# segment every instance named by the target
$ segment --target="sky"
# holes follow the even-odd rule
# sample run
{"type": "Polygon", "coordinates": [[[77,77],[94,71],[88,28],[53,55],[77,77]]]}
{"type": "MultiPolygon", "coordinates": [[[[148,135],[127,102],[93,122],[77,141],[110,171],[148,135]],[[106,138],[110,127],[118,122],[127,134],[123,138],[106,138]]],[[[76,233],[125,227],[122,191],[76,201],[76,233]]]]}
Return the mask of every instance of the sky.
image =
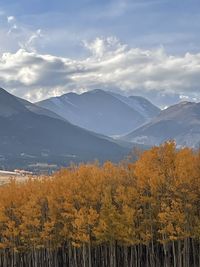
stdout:
{"type": "Polygon", "coordinates": [[[154,103],[163,107],[182,101],[200,101],[200,0],[78,0],[74,1],[68,0],[0,0],[0,86],[14,94],[34,102],[53,96],[59,95],[72,91],[79,93],[98,88],[119,92],[125,95],[141,95],[147,97],[154,103]]]}

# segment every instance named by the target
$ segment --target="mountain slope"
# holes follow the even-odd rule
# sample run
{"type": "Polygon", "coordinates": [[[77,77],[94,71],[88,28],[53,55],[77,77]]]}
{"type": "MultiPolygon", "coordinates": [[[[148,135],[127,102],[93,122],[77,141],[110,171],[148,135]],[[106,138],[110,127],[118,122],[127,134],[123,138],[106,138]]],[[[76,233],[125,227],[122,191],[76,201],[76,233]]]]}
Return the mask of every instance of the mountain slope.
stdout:
{"type": "Polygon", "coordinates": [[[14,97],[10,94],[7,93],[4,89],[0,88],[0,116],[3,117],[10,117],[10,116],[18,114],[22,112],[26,112],[27,110],[25,106],[21,103],[18,101],[16,101],[15,97],[14,97]]]}
{"type": "Polygon", "coordinates": [[[120,100],[125,103],[132,108],[136,110],[147,120],[148,120],[154,117],[160,113],[160,109],[151,103],[150,101],[143,97],[139,96],[132,96],[126,97],[116,93],[111,93],[110,91],[110,95],[111,94],[120,100]]]}
{"type": "Polygon", "coordinates": [[[116,94],[98,89],[97,90],[89,91],[85,93],[79,95],[74,93],[69,93],[61,96],[48,99],[37,103],[38,106],[48,109],[56,113],[60,116],[74,124],[90,130],[92,131],[111,136],[112,135],[120,135],[128,132],[138,127],[144,123],[149,118],[155,115],[159,112],[159,109],[155,107],[151,104],[154,108],[153,112],[150,113],[144,105],[143,108],[138,100],[136,105],[136,99],[129,98],[116,94]],[[141,109],[144,109],[142,114],[141,109]],[[148,113],[148,115],[144,113],[148,113]]]}
{"type": "Polygon", "coordinates": [[[43,115],[47,116],[51,118],[54,118],[63,120],[63,118],[57,114],[49,110],[36,105],[26,100],[19,98],[17,98],[28,110],[39,115],[43,115]]]}
{"type": "Polygon", "coordinates": [[[32,112],[28,107],[27,101],[20,100],[16,97],[8,93],[4,90],[0,88],[0,155],[6,157],[23,157],[27,155],[31,158],[40,159],[42,156],[46,159],[62,157],[67,165],[72,160],[77,162],[98,159],[101,161],[106,160],[119,160],[126,154],[127,150],[112,142],[103,138],[103,137],[73,125],[66,121],[44,114],[38,114],[38,107],[35,108],[37,112],[33,112],[33,107],[30,103],[32,107],[32,112]]]}
{"type": "Polygon", "coordinates": [[[198,147],[200,143],[200,103],[183,102],[176,105],[172,106],[167,109],[162,111],[159,115],[150,122],[134,131],[121,138],[124,140],[138,143],[148,145],[156,145],[168,140],[173,139],[175,140],[178,146],[183,146],[198,147]]]}

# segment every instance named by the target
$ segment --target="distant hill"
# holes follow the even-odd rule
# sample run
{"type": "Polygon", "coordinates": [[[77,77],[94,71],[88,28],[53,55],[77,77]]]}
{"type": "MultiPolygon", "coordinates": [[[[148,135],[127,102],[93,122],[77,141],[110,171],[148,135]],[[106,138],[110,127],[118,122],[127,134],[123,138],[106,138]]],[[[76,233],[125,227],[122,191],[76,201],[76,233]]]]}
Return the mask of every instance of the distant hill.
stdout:
{"type": "Polygon", "coordinates": [[[29,162],[38,162],[38,160],[47,161],[62,161],[65,165],[72,161],[78,162],[98,159],[101,161],[108,160],[118,161],[126,154],[128,150],[113,142],[104,138],[104,137],[73,125],[52,112],[37,106],[27,101],[18,98],[10,94],[3,89],[0,89],[0,167],[4,164],[5,159],[9,159],[14,162],[16,157],[18,161],[25,160],[29,162]]]}
{"type": "Polygon", "coordinates": [[[74,124],[92,131],[110,136],[115,135],[119,135],[130,132],[132,130],[140,126],[160,112],[160,109],[156,107],[146,99],[141,97],[126,97],[121,95],[98,89],[86,92],[82,94],[68,93],[59,97],[55,97],[36,103],[39,106],[48,109],[74,124]]]}
{"type": "Polygon", "coordinates": [[[122,137],[122,139],[130,142],[134,142],[146,145],[157,145],[171,139],[175,140],[178,146],[182,146],[199,147],[200,145],[200,103],[184,102],[175,105],[170,107],[162,111],[157,117],[153,119],[148,123],[141,127],[122,137]]]}

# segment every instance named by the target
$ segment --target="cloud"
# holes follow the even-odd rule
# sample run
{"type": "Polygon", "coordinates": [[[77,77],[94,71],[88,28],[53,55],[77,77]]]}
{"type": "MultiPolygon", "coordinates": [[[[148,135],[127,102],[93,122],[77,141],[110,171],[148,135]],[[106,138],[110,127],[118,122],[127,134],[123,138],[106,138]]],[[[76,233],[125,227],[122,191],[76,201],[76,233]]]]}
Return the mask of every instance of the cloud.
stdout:
{"type": "Polygon", "coordinates": [[[7,30],[6,35],[4,35],[2,39],[7,43],[13,43],[13,46],[18,49],[21,48],[27,51],[36,51],[36,49],[38,42],[44,35],[41,30],[42,29],[33,30],[24,25],[18,21],[18,19],[14,16],[7,16],[7,30]]]}
{"type": "Polygon", "coordinates": [[[16,34],[14,33],[19,33],[20,30],[19,29],[17,25],[15,24],[13,24],[9,29],[7,33],[7,35],[16,34]]]}
{"type": "MultiPolygon", "coordinates": [[[[182,56],[174,56],[167,54],[163,48],[159,48],[150,50],[145,50],[138,48],[131,48],[126,45],[121,43],[113,36],[108,38],[97,38],[91,42],[84,42],[84,46],[89,52],[89,56],[80,60],[49,55],[44,55],[40,54],[35,51],[28,51],[24,48],[19,50],[15,53],[4,53],[0,59],[0,86],[4,87],[18,95],[33,101],[37,101],[48,97],[62,94],[71,91],[81,92],[85,90],[90,90],[98,88],[120,91],[126,94],[141,94],[152,95],[153,92],[161,96],[167,95],[167,97],[171,94],[176,96],[187,96],[199,99],[200,97],[199,89],[200,79],[200,53],[193,54],[187,53],[182,56]]],[[[30,43],[37,37],[38,32],[34,38],[30,39],[30,43]]]]}
{"type": "Polygon", "coordinates": [[[43,37],[43,35],[41,29],[36,30],[35,32],[31,33],[27,40],[26,40],[23,42],[19,42],[19,44],[20,48],[21,48],[28,51],[32,51],[36,52],[36,45],[37,41],[43,37]]]}
{"type": "Polygon", "coordinates": [[[13,16],[8,16],[7,19],[8,24],[9,23],[13,23],[15,21],[15,17],[13,16]]]}
{"type": "Polygon", "coordinates": [[[106,55],[104,54],[113,53],[117,54],[119,53],[125,51],[126,47],[127,47],[126,45],[122,45],[116,37],[110,36],[112,37],[104,38],[98,38],[98,37],[91,42],[83,41],[84,47],[90,51],[95,58],[102,58],[106,55]]]}
{"type": "Polygon", "coordinates": [[[14,33],[17,33],[19,29],[16,23],[16,18],[13,16],[7,16],[7,22],[9,26],[9,31],[8,29],[7,34],[8,36],[14,33]]]}

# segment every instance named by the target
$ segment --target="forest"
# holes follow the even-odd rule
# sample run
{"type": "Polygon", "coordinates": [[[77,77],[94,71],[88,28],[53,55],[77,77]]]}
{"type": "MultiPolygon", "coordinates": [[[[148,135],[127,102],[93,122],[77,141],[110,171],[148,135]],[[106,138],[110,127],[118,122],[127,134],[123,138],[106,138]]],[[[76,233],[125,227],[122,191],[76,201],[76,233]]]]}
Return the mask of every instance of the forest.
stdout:
{"type": "Polygon", "coordinates": [[[200,267],[200,151],[184,148],[177,150],[174,142],[168,142],[164,144],[139,153],[136,161],[127,159],[117,164],[108,161],[101,166],[98,162],[76,165],[63,169],[51,176],[34,178],[21,183],[12,180],[7,184],[0,187],[0,267],[122,267],[200,267]]]}

